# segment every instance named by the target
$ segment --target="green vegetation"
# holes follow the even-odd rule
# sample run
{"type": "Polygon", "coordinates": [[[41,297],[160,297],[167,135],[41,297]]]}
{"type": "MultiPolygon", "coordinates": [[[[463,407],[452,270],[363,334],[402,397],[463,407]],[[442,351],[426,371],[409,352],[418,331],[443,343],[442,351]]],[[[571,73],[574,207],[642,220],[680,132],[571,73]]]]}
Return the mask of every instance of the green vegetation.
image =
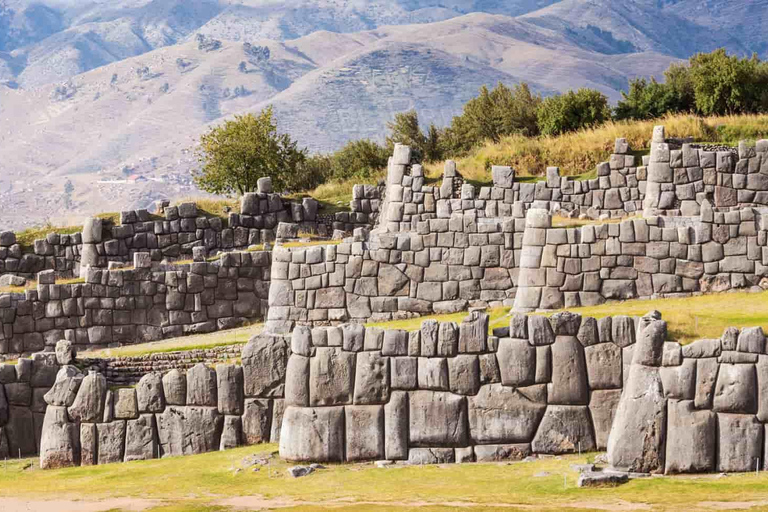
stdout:
{"type": "Polygon", "coordinates": [[[275,189],[279,191],[294,189],[304,180],[299,171],[306,158],[306,151],[298,149],[297,144],[289,135],[278,133],[271,106],[267,107],[258,116],[248,113],[215,127],[201,137],[197,155],[203,167],[195,176],[195,183],[202,189],[213,194],[229,194],[236,193],[240,195],[257,190],[257,183],[260,178],[271,177],[275,189]]]}
{"type": "Polygon", "coordinates": [[[598,126],[611,119],[611,110],[608,104],[608,98],[603,94],[595,90],[583,88],[576,91],[570,91],[561,95],[555,95],[545,99],[537,110],[538,127],[543,136],[559,135],[564,133],[577,131],[581,129],[598,126]]]}
{"type": "MultiPolygon", "coordinates": [[[[459,323],[468,316],[468,312],[458,312],[460,313],[432,315],[400,320],[396,320],[384,322],[369,322],[365,326],[375,327],[379,327],[387,329],[400,329],[410,331],[420,330],[422,322],[428,319],[433,319],[442,322],[454,322],[459,323]]],[[[503,307],[493,308],[488,311],[490,317],[489,322],[489,334],[495,328],[505,326],[508,322],[508,315],[510,308],[503,307]]]]}
{"type": "Polygon", "coordinates": [[[98,350],[81,354],[91,358],[112,357],[132,357],[153,354],[203,349],[247,343],[251,337],[261,332],[263,325],[259,323],[219,332],[179,337],[155,342],[98,350]]]}
{"type": "Polygon", "coordinates": [[[513,510],[615,510],[650,509],[660,511],[673,511],[681,508],[722,510],[739,507],[763,506],[768,487],[768,476],[764,472],[730,475],[726,478],[709,475],[636,479],[623,486],[612,488],[576,488],[578,473],[570,466],[593,460],[595,453],[544,458],[533,462],[397,466],[380,470],[371,464],[331,465],[297,481],[285,473],[292,464],[279,459],[276,454],[256,471],[243,465],[244,460],[255,454],[265,458],[276,452],[278,445],[270,444],[184,457],[44,471],[34,469],[37,459],[9,460],[6,470],[0,470],[0,509],[4,499],[54,500],[71,505],[62,508],[84,508],[92,501],[113,498],[118,510],[197,511],[257,509],[317,510],[324,508],[349,511],[366,510],[482,510],[486,508],[513,510]]]}
{"type": "Polygon", "coordinates": [[[40,239],[44,239],[47,235],[52,233],[63,234],[75,234],[82,231],[82,226],[55,226],[50,223],[46,223],[45,225],[37,227],[28,228],[22,231],[16,233],[16,239],[18,244],[22,247],[22,251],[27,252],[31,252],[34,247],[34,241],[40,239]]]}

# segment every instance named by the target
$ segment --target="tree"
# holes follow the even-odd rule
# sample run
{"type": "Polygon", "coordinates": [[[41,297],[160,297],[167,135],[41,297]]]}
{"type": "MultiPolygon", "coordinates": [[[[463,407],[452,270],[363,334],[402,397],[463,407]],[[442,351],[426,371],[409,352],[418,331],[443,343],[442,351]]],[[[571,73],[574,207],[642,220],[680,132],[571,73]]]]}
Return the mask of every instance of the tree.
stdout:
{"type": "Polygon", "coordinates": [[[722,48],[707,54],[699,53],[690,58],[690,71],[695,97],[696,108],[702,115],[715,115],[749,113],[757,112],[766,109],[766,88],[768,84],[768,71],[765,64],[754,55],[750,58],[741,59],[736,56],[729,56],[722,48]]]}
{"type": "Polygon", "coordinates": [[[396,143],[410,146],[412,153],[412,157],[414,161],[421,161],[424,155],[424,148],[426,144],[426,138],[422,132],[419,125],[418,115],[415,109],[409,111],[396,114],[394,120],[388,123],[387,127],[390,133],[386,139],[387,151],[391,154],[396,143]]]}
{"type": "Polygon", "coordinates": [[[332,157],[332,178],[339,180],[345,180],[353,177],[366,179],[372,176],[382,169],[386,168],[390,153],[387,148],[369,140],[357,140],[348,142],[344,147],[334,153],[332,157]]]}
{"type": "Polygon", "coordinates": [[[540,131],[543,135],[557,135],[599,125],[610,119],[611,115],[607,97],[597,90],[582,88],[575,92],[571,90],[564,94],[549,97],[542,101],[537,110],[537,118],[540,131]]]}
{"type": "Polygon", "coordinates": [[[279,191],[291,190],[300,185],[301,179],[298,170],[306,159],[306,152],[298,147],[288,134],[278,134],[273,117],[272,107],[267,107],[256,116],[250,113],[225,122],[202,135],[197,150],[197,156],[202,165],[202,169],[195,173],[194,181],[203,190],[217,194],[244,193],[256,191],[258,178],[271,177],[274,188],[279,191]]]}
{"type": "Polygon", "coordinates": [[[502,137],[513,134],[521,134],[527,136],[538,135],[537,116],[537,109],[541,101],[541,96],[533,94],[526,83],[517,84],[512,90],[500,82],[496,86],[491,92],[485,85],[480,90],[479,95],[466,103],[460,116],[455,116],[445,135],[444,147],[446,152],[453,156],[461,155],[484,141],[499,142],[502,137]]]}
{"type": "Polygon", "coordinates": [[[673,86],[667,83],[659,83],[653,78],[649,81],[644,78],[630,80],[628,93],[622,91],[622,100],[619,101],[615,110],[615,118],[619,120],[628,119],[651,119],[660,117],[669,112],[680,112],[693,105],[686,105],[679,93],[673,86]]]}

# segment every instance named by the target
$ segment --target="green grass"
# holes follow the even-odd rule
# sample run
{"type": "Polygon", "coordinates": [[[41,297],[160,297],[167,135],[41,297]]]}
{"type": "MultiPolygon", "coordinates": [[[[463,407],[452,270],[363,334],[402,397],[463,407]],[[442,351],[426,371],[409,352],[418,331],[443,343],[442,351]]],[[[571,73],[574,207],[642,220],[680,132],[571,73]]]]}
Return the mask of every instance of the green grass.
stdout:
{"type": "Polygon", "coordinates": [[[552,457],[530,462],[422,466],[398,466],[381,470],[370,464],[331,465],[299,480],[292,479],[285,473],[290,464],[276,457],[256,472],[248,468],[234,472],[250,454],[276,452],[277,445],[262,445],[200,455],[129,463],[45,471],[22,468],[36,459],[9,461],[7,470],[0,470],[0,497],[30,497],[34,499],[87,500],[114,498],[161,501],[161,505],[153,510],[229,510],[240,506],[254,509],[294,507],[290,510],[314,510],[328,508],[347,510],[437,510],[480,510],[508,506],[531,510],[618,510],[636,507],[665,511],[701,508],[702,502],[758,502],[768,498],[768,475],[751,473],[718,478],[714,476],[690,476],[638,479],[616,488],[576,488],[577,473],[570,465],[585,462],[595,454],[552,457]]]}
{"type": "Polygon", "coordinates": [[[42,226],[28,228],[22,231],[16,233],[17,242],[22,248],[23,252],[31,252],[34,248],[34,241],[40,239],[44,239],[47,235],[52,233],[63,234],[75,234],[82,231],[82,226],[55,226],[49,223],[42,226]]]}
{"type": "Polygon", "coordinates": [[[117,357],[133,357],[152,354],[212,348],[247,343],[252,336],[260,332],[264,325],[259,323],[243,327],[206,334],[193,335],[146,343],[80,353],[84,357],[96,358],[117,357]]]}
{"type": "Polygon", "coordinates": [[[613,303],[590,307],[574,308],[570,311],[597,318],[616,315],[641,316],[652,310],[660,310],[663,319],[667,321],[669,339],[685,344],[698,339],[719,338],[727,327],[761,326],[768,333],[768,293],[729,292],[683,298],[673,298],[649,300],[637,300],[613,303]]]}
{"type": "MultiPolygon", "coordinates": [[[[410,331],[420,330],[422,322],[426,320],[436,320],[440,322],[454,322],[459,323],[468,316],[468,312],[459,312],[459,313],[435,315],[431,315],[401,320],[397,320],[382,322],[371,322],[364,324],[369,327],[379,327],[387,329],[400,329],[410,331]]],[[[508,323],[507,315],[511,309],[506,307],[499,307],[488,310],[489,317],[489,334],[495,328],[503,326],[508,323]]]]}

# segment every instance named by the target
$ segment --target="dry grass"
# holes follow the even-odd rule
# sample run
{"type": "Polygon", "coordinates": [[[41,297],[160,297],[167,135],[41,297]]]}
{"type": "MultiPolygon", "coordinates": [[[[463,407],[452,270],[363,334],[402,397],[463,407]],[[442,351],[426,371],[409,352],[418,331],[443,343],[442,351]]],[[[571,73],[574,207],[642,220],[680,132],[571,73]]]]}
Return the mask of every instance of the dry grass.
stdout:
{"type": "Polygon", "coordinates": [[[82,226],[55,226],[51,224],[47,224],[42,226],[30,228],[24,230],[16,233],[17,242],[22,248],[23,252],[29,252],[34,249],[34,240],[45,239],[47,235],[52,233],[63,234],[75,234],[82,231],[82,226]]]}
{"type": "Polygon", "coordinates": [[[172,205],[176,206],[183,203],[187,203],[191,202],[197,204],[198,214],[208,217],[219,217],[224,219],[228,218],[230,212],[240,213],[240,202],[239,198],[222,198],[200,197],[188,197],[173,202],[172,205]]]}
{"type": "MultiPolygon", "coordinates": [[[[459,323],[468,316],[468,312],[459,312],[459,313],[432,315],[411,318],[407,319],[382,322],[370,322],[365,325],[369,327],[379,327],[387,329],[400,329],[410,331],[420,330],[422,322],[426,320],[436,320],[440,322],[454,322],[459,323]]],[[[501,327],[508,323],[507,316],[511,308],[503,307],[489,309],[488,313],[490,317],[489,322],[489,335],[494,328],[501,327]]]]}
{"type": "Polygon", "coordinates": [[[605,219],[603,220],[588,219],[590,218],[583,219],[564,217],[555,214],[552,218],[552,227],[563,228],[574,228],[589,225],[616,224],[633,217],[605,219]]]}
{"type": "MultiPolygon", "coordinates": [[[[752,115],[703,118],[687,115],[670,115],[658,120],[610,122],[600,127],[554,137],[541,137],[529,138],[521,136],[506,137],[498,144],[488,143],[474,150],[464,157],[457,159],[458,170],[468,180],[480,183],[490,183],[490,165],[510,165],[522,176],[542,176],[547,166],[558,166],[562,175],[590,175],[597,164],[608,159],[614,148],[615,138],[625,137],[638,155],[648,151],[653,127],[660,124],[665,125],[667,137],[692,137],[697,141],[722,143],[732,145],[737,144],[739,140],[754,140],[768,135],[768,115],[752,115]]],[[[442,173],[443,163],[427,165],[428,176],[439,177],[442,173]]]]}

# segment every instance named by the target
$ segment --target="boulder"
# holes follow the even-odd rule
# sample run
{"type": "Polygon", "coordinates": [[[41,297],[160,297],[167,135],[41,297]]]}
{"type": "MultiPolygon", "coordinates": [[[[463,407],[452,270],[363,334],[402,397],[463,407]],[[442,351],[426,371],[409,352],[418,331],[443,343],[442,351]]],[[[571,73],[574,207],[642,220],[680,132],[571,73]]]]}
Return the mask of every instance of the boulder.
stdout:
{"type": "Polygon", "coordinates": [[[271,434],[271,425],[273,414],[271,401],[267,399],[246,399],[244,403],[244,413],[242,416],[242,429],[244,442],[248,445],[270,442],[271,434]]]}
{"type": "Polygon", "coordinates": [[[629,477],[628,473],[612,471],[588,471],[580,474],[577,483],[577,487],[614,487],[629,482],[629,477]]]}
{"type": "Polygon", "coordinates": [[[408,456],[408,465],[415,465],[440,464],[455,463],[455,456],[454,449],[450,448],[410,448],[408,456]]]}
{"type": "Polygon", "coordinates": [[[99,373],[91,371],[88,375],[84,377],[78,391],[75,399],[72,404],[67,410],[72,421],[77,422],[93,423],[102,421],[107,390],[107,383],[105,377],[99,373]]]}
{"type": "Polygon", "coordinates": [[[219,413],[226,415],[234,415],[238,416],[243,414],[243,384],[244,384],[242,367],[232,364],[218,364],[216,367],[216,384],[218,399],[217,401],[219,413]]]}
{"type": "Polygon", "coordinates": [[[56,360],[59,366],[71,365],[75,361],[76,355],[76,351],[73,347],[71,342],[67,340],[61,340],[56,344],[55,349],[56,360]]]}
{"type": "Polygon", "coordinates": [[[66,406],[49,406],[46,410],[40,443],[40,468],[45,469],[55,469],[79,465],[80,456],[79,439],[79,430],[77,424],[69,422],[66,406]]]}
{"type": "Polygon", "coordinates": [[[187,371],[187,385],[186,404],[192,406],[216,406],[218,397],[217,390],[217,381],[216,372],[211,368],[202,363],[199,363],[187,371]]]}
{"type": "Polygon", "coordinates": [[[145,375],[140,379],[136,387],[138,409],[140,413],[149,413],[162,412],[165,407],[165,399],[162,378],[159,373],[154,372],[145,375]]]}
{"type": "Polygon", "coordinates": [[[608,441],[608,458],[613,467],[630,471],[647,473],[664,471],[666,406],[659,369],[633,363],[630,368],[628,379],[617,410],[608,441]]]}
{"type": "Polygon", "coordinates": [[[466,399],[449,393],[430,391],[416,391],[409,394],[409,432],[410,446],[416,447],[425,446],[443,446],[459,447],[467,445],[467,414],[466,399]]]}
{"type": "Polygon", "coordinates": [[[668,400],[667,446],[665,464],[665,474],[682,473],[710,472],[714,470],[717,438],[717,429],[716,416],[713,412],[706,410],[696,410],[692,400],[668,400]]]}
{"type": "Polygon", "coordinates": [[[594,451],[596,446],[593,428],[588,407],[583,406],[548,405],[531,445],[534,452],[555,454],[594,451]]]}
{"type": "Polygon", "coordinates": [[[174,369],[163,376],[162,381],[164,395],[167,405],[174,405],[181,406],[186,405],[187,386],[186,375],[178,369],[174,369]]]}
{"type": "Polygon", "coordinates": [[[346,461],[380,460],[384,457],[385,438],[384,429],[384,407],[379,405],[365,405],[361,406],[345,406],[346,448],[346,461]]]}
{"type": "Polygon", "coordinates": [[[287,407],[284,413],[280,438],[280,456],[287,460],[313,462],[343,462],[345,446],[344,407],[331,407],[309,408],[287,407]]]}
{"type": "Polygon", "coordinates": [[[289,353],[289,344],[283,336],[261,334],[253,337],[244,348],[242,354],[242,363],[244,375],[245,397],[275,398],[284,396],[284,384],[289,353]]]}
{"type": "Polygon", "coordinates": [[[646,316],[640,319],[637,331],[637,339],[634,350],[632,364],[637,364],[656,367],[661,366],[663,355],[664,343],[666,338],[667,326],[665,321],[646,316]]]}
{"type": "MultiPolygon", "coordinates": [[[[527,443],[532,440],[546,409],[546,395],[541,392],[540,401],[534,401],[535,393],[524,394],[525,388],[519,389],[503,386],[499,384],[483,385],[478,394],[467,398],[469,422],[469,433],[472,440],[478,444],[488,444],[527,443]]],[[[543,386],[534,386],[534,388],[543,388],[543,386]]]]}
{"type": "Polygon", "coordinates": [[[587,405],[589,400],[589,388],[587,382],[587,372],[583,346],[575,336],[558,336],[555,343],[551,346],[552,356],[552,381],[548,388],[548,403],[552,404],[575,405],[587,405]]]}
{"type": "Polygon", "coordinates": [[[317,347],[315,356],[310,361],[310,406],[346,405],[352,403],[354,388],[355,364],[356,354],[344,352],[338,347],[317,347]]]}
{"type": "Polygon", "coordinates": [[[354,404],[360,405],[384,404],[389,400],[390,388],[389,390],[390,376],[390,357],[383,357],[379,352],[358,352],[356,358],[354,388],[354,404]]]}
{"type": "Polygon", "coordinates": [[[126,462],[138,460],[150,460],[159,457],[159,452],[157,438],[155,414],[142,414],[136,419],[126,421],[126,434],[124,459],[126,462]]]}

